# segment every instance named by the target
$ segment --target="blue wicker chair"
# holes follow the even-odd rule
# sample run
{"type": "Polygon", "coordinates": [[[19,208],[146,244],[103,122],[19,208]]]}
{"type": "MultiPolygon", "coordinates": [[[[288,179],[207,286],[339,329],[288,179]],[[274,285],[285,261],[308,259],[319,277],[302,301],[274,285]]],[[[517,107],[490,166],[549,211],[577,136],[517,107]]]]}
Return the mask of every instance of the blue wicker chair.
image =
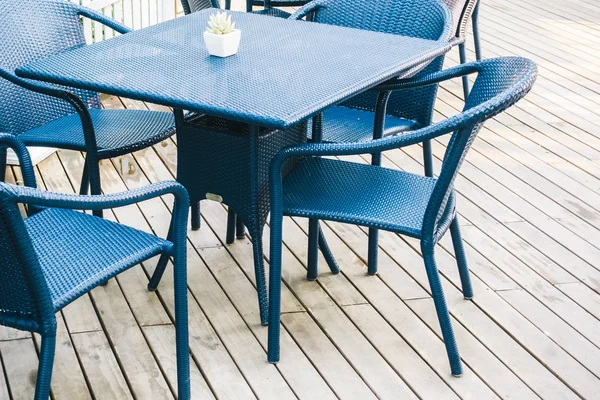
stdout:
{"type": "Polygon", "coordinates": [[[282,219],[283,215],[335,221],[382,229],[419,239],[431,290],[449,359],[452,374],[459,377],[463,372],[434,256],[434,247],[449,228],[452,236],[464,297],[469,300],[473,295],[455,207],[454,181],[467,152],[484,122],[517,102],[531,89],[537,74],[536,66],[532,61],[514,56],[477,62],[407,80],[384,84],[376,88],[383,109],[391,91],[413,89],[473,73],[478,75],[463,112],[444,121],[401,135],[396,135],[403,128],[393,127],[383,132],[385,111],[378,112],[376,136],[385,138],[365,142],[347,143],[311,143],[293,146],[283,150],[273,159],[271,166],[271,207],[270,300],[268,334],[268,360],[273,363],[279,362],[282,219]],[[439,178],[423,176],[377,166],[354,163],[320,157],[378,153],[422,142],[451,133],[439,178]],[[282,168],[290,158],[301,158],[282,180],[282,168]]]}
{"type": "MultiPolygon", "coordinates": [[[[63,0],[32,0],[25,3],[11,0],[0,0],[0,13],[3,17],[3,22],[0,26],[0,93],[0,131],[18,136],[28,146],[54,147],[87,152],[80,193],[85,195],[91,186],[91,194],[101,194],[99,160],[120,156],[155,144],[174,134],[174,119],[172,113],[141,110],[102,110],[98,93],[35,82],[17,77],[13,72],[19,66],[63,51],[72,47],[85,45],[81,17],[89,18],[121,33],[127,33],[129,29],[94,11],[63,0]]],[[[0,153],[0,181],[4,178],[6,156],[4,148],[0,153]]],[[[101,211],[96,211],[96,215],[101,215],[101,211]]]]}
{"type": "MultiPolygon", "coordinates": [[[[454,23],[453,27],[456,33],[456,38],[460,41],[459,48],[459,54],[461,65],[467,62],[465,42],[468,22],[472,19],[473,34],[476,60],[481,60],[482,57],[481,50],[478,21],[480,0],[444,0],[452,14],[454,23]]],[[[464,95],[467,99],[469,91],[469,86],[468,77],[462,77],[464,95]]]]}
{"type": "MultiPolygon", "coordinates": [[[[181,0],[184,11],[186,15],[192,12],[196,12],[208,8],[220,8],[219,0],[181,0]]],[[[248,5],[248,12],[252,12],[257,14],[261,14],[273,16],[282,18],[286,18],[290,16],[290,14],[284,11],[278,9],[271,6],[265,6],[263,10],[252,11],[252,6],[248,5]]],[[[231,0],[225,0],[224,8],[229,10],[231,6],[231,0]]],[[[307,2],[303,2],[303,4],[307,2]]]]}
{"type": "MultiPolygon", "coordinates": [[[[447,6],[440,0],[367,0],[359,2],[351,0],[315,0],[298,10],[291,18],[300,19],[311,13],[314,22],[346,26],[354,28],[379,31],[433,40],[449,41],[453,38],[456,31],[452,23],[453,19],[447,6]]],[[[335,143],[369,141],[374,139],[373,123],[377,106],[377,93],[370,92],[361,94],[325,111],[322,117],[322,136],[311,140],[335,143]]],[[[401,133],[427,126],[431,123],[437,91],[437,84],[426,87],[420,87],[392,94],[389,100],[385,121],[387,128],[397,128],[392,132],[401,133]]],[[[325,242],[317,221],[311,219],[309,226],[308,279],[316,279],[319,246],[328,260],[334,260],[326,246],[321,245],[325,242]]],[[[377,228],[369,230],[368,274],[377,273],[378,239],[377,228]]],[[[423,148],[425,170],[426,176],[433,176],[432,157],[429,141],[424,141],[423,148]]],[[[438,57],[416,75],[421,76],[441,70],[445,57],[438,57]]],[[[374,153],[372,163],[377,166],[380,162],[380,155],[374,153]]],[[[329,266],[332,272],[336,273],[340,268],[330,261],[329,266]]]]}
{"type": "Polygon", "coordinates": [[[108,279],[158,254],[167,254],[174,259],[175,311],[179,399],[190,399],[186,267],[186,236],[189,199],[186,190],[176,182],[162,182],[125,193],[100,196],[67,195],[37,190],[32,166],[25,145],[12,134],[0,134],[0,145],[11,147],[19,157],[24,179],[24,187],[0,182],[0,276],[0,325],[39,333],[42,339],[36,387],[35,399],[48,400],[55,349],[57,324],[55,314],[67,305],[108,279]],[[120,224],[72,210],[77,209],[97,210],[125,206],[167,194],[176,196],[171,229],[171,240],[165,240],[120,224]],[[23,219],[17,204],[27,204],[30,216],[23,219]]]}
{"type": "Polygon", "coordinates": [[[310,0],[246,0],[246,11],[249,12],[267,13],[267,14],[285,18],[289,17],[291,14],[285,11],[279,9],[274,7],[294,7],[303,6],[310,2],[310,0]],[[264,10],[257,11],[253,11],[253,6],[262,6],[264,10]]]}

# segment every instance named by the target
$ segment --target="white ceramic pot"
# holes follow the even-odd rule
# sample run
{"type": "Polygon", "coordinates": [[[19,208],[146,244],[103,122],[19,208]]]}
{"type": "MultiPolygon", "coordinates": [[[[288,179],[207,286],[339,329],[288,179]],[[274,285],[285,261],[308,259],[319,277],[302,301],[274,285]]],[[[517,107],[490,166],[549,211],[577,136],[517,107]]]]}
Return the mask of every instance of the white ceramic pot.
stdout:
{"type": "Polygon", "coordinates": [[[241,30],[236,29],[231,32],[223,35],[219,35],[206,31],[204,33],[204,40],[209,54],[220,57],[227,57],[236,54],[238,50],[241,37],[241,30]]]}

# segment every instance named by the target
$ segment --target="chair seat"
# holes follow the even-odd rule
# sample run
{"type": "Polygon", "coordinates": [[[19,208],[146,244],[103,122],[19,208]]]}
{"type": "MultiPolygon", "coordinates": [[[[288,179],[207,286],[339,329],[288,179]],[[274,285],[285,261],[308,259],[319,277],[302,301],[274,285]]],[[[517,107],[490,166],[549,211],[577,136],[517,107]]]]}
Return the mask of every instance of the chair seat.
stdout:
{"type": "MultiPolygon", "coordinates": [[[[173,113],[144,110],[116,110],[90,109],[89,111],[93,122],[100,158],[109,158],[139,150],[160,142],[175,133],[173,113]]],[[[20,134],[19,138],[27,145],[54,147],[81,151],[85,151],[85,141],[81,121],[77,113],[55,120],[20,134]]]]}
{"type": "Polygon", "coordinates": [[[270,9],[265,9],[253,11],[252,13],[254,14],[258,14],[271,16],[281,18],[287,18],[291,16],[291,13],[282,10],[277,8],[268,8],[270,9]]]}
{"type": "Polygon", "coordinates": [[[26,219],[25,224],[49,287],[50,294],[55,310],[59,310],[94,287],[123,271],[165,251],[171,251],[172,243],[147,233],[81,212],[62,209],[45,209],[26,219]]]}
{"type": "Polygon", "coordinates": [[[283,180],[283,211],[285,215],[322,219],[349,223],[392,231],[419,238],[421,234],[423,219],[428,202],[437,179],[366,164],[352,163],[335,159],[315,158],[307,158],[300,161],[292,171],[283,180]]]}
{"type": "MultiPolygon", "coordinates": [[[[339,143],[369,141],[373,139],[373,134],[375,113],[373,112],[348,107],[336,106],[325,111],[323,115],[323,142],[339,143]]],[[[418,128],[418,124],[414,121],[387,115],[385,123],[385,128],[400,127],[405,131],[409,131],[418,128]]]]}

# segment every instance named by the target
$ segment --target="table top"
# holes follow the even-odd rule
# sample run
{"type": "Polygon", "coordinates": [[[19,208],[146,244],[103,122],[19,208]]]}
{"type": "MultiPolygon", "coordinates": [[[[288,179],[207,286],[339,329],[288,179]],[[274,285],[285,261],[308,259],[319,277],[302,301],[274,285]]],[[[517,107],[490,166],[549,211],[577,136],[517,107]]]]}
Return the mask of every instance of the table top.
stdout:
{"type": "Polygon", "coordinates": [[[18,68],[17,74],[23,77],[116,95],[274,128],[287,128],[324,109],[390,78],[401,75],[411,69],[448,51],[452,45],[447,43],[342,27],[245,13],[231,12],[237,28],[241,29],[241,43],[237,54],[227,58],[209,56],[202,39],[209,15],[217,9],[208,9],[91,45],[72,49],[18,68]]]}

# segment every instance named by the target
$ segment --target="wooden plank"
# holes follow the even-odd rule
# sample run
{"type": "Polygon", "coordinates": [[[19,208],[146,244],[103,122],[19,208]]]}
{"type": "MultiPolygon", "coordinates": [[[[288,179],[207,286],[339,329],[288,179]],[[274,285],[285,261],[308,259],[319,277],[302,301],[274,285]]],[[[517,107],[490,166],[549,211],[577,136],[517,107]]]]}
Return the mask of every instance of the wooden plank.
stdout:
{"type": "MultiPolygon", "coordinates": [[[[260,324],[259,310],[256,304],[247,300],[257,295],[255,289],[244,275],[235,262],[224,248],[209,248],[201,250],[201,255],[227,293],[240,314],[244,318],[250,329],[261,344],[264,350],[268,347],[264,329],[260,324]]],[[[277,367],[293,390],[296,396],[307,399],[316,398],[331,398],[335,397],[323,379],[285,329],[282,329],[281,349],[285,355],[277,365],[277,367]]]]}
{"type": "MultiPolygon", "coordinates": [[[[62,315],[58,312],[57,317],[57,328],[56,345],[52,376],[52,394],[57,398],[67,398],[71,397],[81,399],[92,399],[78,359],[75,353],[71,338],[62,319],[62,315]]],[[[41,343],[41,339],[39,335],[35,333],[34,337],[38,352],[40,351],[41,343]]]]}
{"type": "MultiPolygon", "coordinates": [[[[344,246],[342,241],[333,233],[327,225],[323,225],[329,244],[341,264],[344,275],[367,299],[371,305],[379,311],[387,323],[393,327],[425,361],[461,398],[492,398],[496,396],[488,386],[466,366],[466,372],[459,381],[450,376],[443,343],[414,315],[406,305],[386,284],[376,277],[371,277],[364,274],[364,266],[358,266],[352,263],[345,263],[343,257],[347,257],[353,250],[344,246]]],[[[385,325],[376,327],[376,329],[385,329],[385,325]]],[[[336,226],[335,232],[342,231],[336,226]]],[[[361,323],[357,321],[353,321],[357,326],[361,323]]],[[[299,279],[299,286],[303,281],[299,279]]],[[[283,265],[289,266],[290,262],[283,265]]],[[[284,241],[286,239],[284,230],[284,241]]]]}
{"type": "Polygon", "coordinates": [[[347,362],[335,346],[321,330],[315,322],[307,313],[301,312],[282,314],[282,321],[295,340],[304,350],[312,362],[316,366],[335,393],[341,399],[373,399],[377,398],[358,374],[347,362]]]}
{"type": "Polygon", "coordinates": [[[428,399],[457,399],[458,397],[430,367],[424,361],[393,328],[389,326],[370,304],[345,306],[343,310],[356,324],[359,330],[367,337],[380,353],[405,380],[414,392],[421,398],[428,399]]]}
{"type": "MultiPolygon", "coordinates": [[[[492,387],[498,388],[500,395],[505,398],[525,399],[526,398],[539,398],[536,394],[508,368],[473,335],[462,325],[456,319],[452,319],[453,326],[456,337],[460,344],[460,351],[463,358],[468,359],[468,365],[476,371],[482,374],[487,383],[492,387]]],[[[410,308],[415,312],[427,323],[430,328],[435,330],[437,334],[441,336],[439,328],[439,324],[432,299],[416,299],[407,301],[410,308]]]]}
{"type": "Polygon", "coordinates": [[[29,339],[22,339],[0,342],[0,350],[11,395],[15,399],[31,399],[34,397],[38,363],[38,359],[33,340],[29,339]]]}
{"type": "Polygon", "coordinates": [[[122,371],[106,337],[103,332],[84,332],[72,334],[72,339],[76,349],[79,358],[85,371],[91,390],[95,399],[133,399],[132,395],[122,371]]]}
{"type": "MultiPolygon", "coordinates": [[[[191,238],[196,247],[202,249],[201,255],[222,285],[241,315],[266,349],[266,339],[259,323],[258,310],[254,302],[248,302],[248,298],[256,296],[255,291],[230,257],[229,252],[222,248],[210,246],[202,246],[202,241],[196,245],[196,240],[191,238]]],[[[297,396],[304,398],[327,398],[331,393],[322,380],[302,355],[284,330],[282,334],[282,348],[288,355],[278,364],[278,368],[286,378],[297,396]]],[[[224,242],[225,222],[225,211],[221,206],[215,203],[206,202],[203,206],[204,214],[221,235],[219,243],[224,242]]],[[[159,160],[151,153],[146,152],[142,155],[136,155],[136,159],[141,162],[147,175],[161,177],[169,174],[159,160]]],[[[236,255],[235,248],[243,248],[244,257],[238,254],[238,260],[243,259],[252,261],[251,249],[247,240],[238,241],[227,248],[236,255]]],[[[289,297],[284,296],[284,304],[283,309],[292,312],[303,311],[302,307],[290,294],[289,297]],[[285,304],[294,304],[291,307],[285,304]]],[[[249,275],[253,277],[252,266],[249,266],[249,275]]],[[[163,150],[169,146],[162,146],[158,149],[163,150]]],[[[200,231],[210,232],[207,228],[200,231]]],[[[204,238],[210,236],[205,232],[204,238]]],[[[155,217],[150,221],[157,221],[155,217]]],[[[208,241],[213,242],[214,238],[208,241]]]]}
{"type": "Polygon", "coordinates": [[[116,281],[112,278],[107,285],[96,288],[92,292],[92,297],[96,306],[101,314],[104,328],[116,355],[123,369],[124,373],[134,395],[141,398],[171,399],[173,396],[143,335],[140,328],[137,324],[116,281]]]}
{"type": "MultiPolygon", "coordinates": [[[[254,397],[247,384],[211,326],[195,301],[190,300],[189,308],[190,332],[198,332],[190,337],[190,345],[192,352],[196,351],[200,354],[197,358],[209,377],[213,388],[218,396],[224,398],[250,398],[254,397]]],[[[111,172],[112,164],[104,162],[102,171],[109,176],[103,176],[103,181],[105,187],[115,189],[115,191],[124,190],[123,184],[117,176],[116,171],[111,172]]],[[[172,296],[172,282],[167,277],[170,272],[169,268],[162,281],[158,294],[167,294],[167,299],[163,295],[163,299],[173,311],[172,296]]],[[[70,167],[75,167],[77,163],[72,161],[67,164],[67,172],[70,167]]],[[[119,217],[127,219],[130,213],[121,213],[119,217]]],[[[147,314],[141,309],[135,309],[140,313],[140,318],[147,314]]],[[[146,223],[136,227],[148,229],[146,223]]],[[[128,366],[123,364],[126,374],[128,366]]],[[[141,220],[134,215],[139,224],[141,220]]]]}
{"type": "Polygon", "coordinates": [[[497,293],[505,300],[516,308],[529,320],[566,351],[570,354],[594,374],[600,377],[600,349],[592,344],[592,343],[570,326],[554,314],[545,306],[524,290],[508,290],[497,293]]]}
{"type": "MultiPolygon", "coordinates": [[[[172,325],[157,325],[153,326],[147,326],[142,329],[155,355],[160,361],[161,368],[172,386],[174,392],[177,392],[177,365],[176,356],[175,327],[172,325]]],[[[192,359],[190,365],[190,371],[191,391],[193,398],[204,399],[213,399],[215,398],[204,377],[192,359]]]]}
{"type": "Polygon", "coordinates": [[[585,285],[578,283],[572,283],[570,284],[562,284],[556,285],[556,287],[576,302],[583,308],[600,320],[600,296],[585,285]]]}
{"type": "MultiPolygon", "coordinates": [[[[102,328],[88,294],[84,295],[66,307],[64,311],[65,322],[69,328],[69,332],[100,331],[102,328]]],[[[38,165],[38,169],[43,177],[43,181],[38,179],[39,183],[43,184],[45,189],[50,191],[62,193],[74,193],[74,187],[70,182],[68,177],[64,171],[58,154],[64,154],[65,152],[61,150],[57,154],[50,157],[45,160],[38,165]]],[[[83,168],[82,164],[72,166],[75,170],[74,174],[79,177],[83,168]]],[[[68,153],[77,154],[74,151],[68,153]]]]}
{"type": "MultiPolygon", "coordinates": [[[[446,284],[444,288],[447,301],[453,316],[463,324],[522,380],[541,397],[571,397],[572,393],[547,368],[557,369],[569,375],[574,361],[549,341],[536,327],[529,323],[517,312],[509,306],[498,296],[476,278],[472,277],[474,290],[476,294],[474,300],[476,307],[471,303],[463,300],[453,287],[446,284]],[[534,359],[529,352],[537,355],[543,364],[534,359]],[[488,315],[484,314],[481,310],[485,310],[488,315]]],[[[436,251],[437,267],[458,286],[460,285],[455,260],[444,251],[436,251]]],[[[414,257],[406,247],[402,253],[396,256],[406,260],[403,265],[412,269],[412,275],[421,277],[420,281],[427,282],[424,269],[415,263],[420,257],[408,262],[414,257]]],[[[411,240],[413,248],[417,243],[411,240]]]]}
{"type": "MultiPolygon", "coordinates": [[[[4,369],[4,368],[1,361],[0,364],[0,400],[10,400],[8,385],[5,377],[6,377],[4,369]]],[[[0,362],[1,360],[1,353],[0,355],[0,362]]]]}

